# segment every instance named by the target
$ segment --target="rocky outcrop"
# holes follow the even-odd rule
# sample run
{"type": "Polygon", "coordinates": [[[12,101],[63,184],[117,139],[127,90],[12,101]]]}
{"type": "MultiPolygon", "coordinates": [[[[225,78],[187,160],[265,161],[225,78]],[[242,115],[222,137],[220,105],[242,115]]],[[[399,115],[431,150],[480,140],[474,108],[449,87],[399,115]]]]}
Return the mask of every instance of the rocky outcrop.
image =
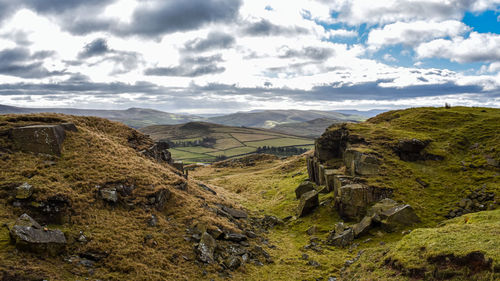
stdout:
{"type": "Polygon", "coordinates": [[[382,228],[390,232],[394,231],[402,227],[407,226],[413,225],[420,222],[420,220],[411,206],[406,204],[401,204],[391,199],[386,198],[372,206],[368,212],[367,216],[371,217],[372,221],[376,223],[381,224],[382,228]]]}
{"type": "Polygon", "coordinates": [[[169,143],[165,141],[159,141],[149,148],[145,150],[141,151],[141,154],[154,159],[155,161],[160,162],[171,164],[172,163],[172,159],[171,154],[168,150],[170,147],[169,143]]]}
{"type": "Polygon", "coordinates": [[[353,148],[345,149],[344,153],[343,160],[346,167],[353,177],[354,176],[358,175],[365,176],[378,175],[379,166],[379,162],[378,158],[374,155],[361,152],[353,148]]]}
{"type": "Polygon", "coordinates": [[[63,250],[67,242],[63,232],[59,230],[51,230],[44,228],[33,219],[26,214],[22,214],[18,219],[10,230],[10,234],[12,241],[18,249],[24,250],[41,254],[57,255],[63,250]]]}
{"type": "MultiPolygon", "coordinates": [[[[69,221],[71,213],[71,203],[69,199],[64,195],[55,195],[43,200],[36,200],[31,196],[27,198],[23,199],[18,198],[13,202],[13,206],[19,208],[25,212],[29,214],[37,220],[43,223],[50,224],[61,224],[69,221]]],[[[17,198],[17,192],[16,195],[17,198]]]]}
{"type": "Polygon", "coordinates": [[[468,195],[457,203],[457,207],[449,211],[445,218],[452,218],[464,215],[464,214],[481,211],[494,209],[496,204],[494,192],[487,192],[484,188],[480,188],[475,190],[468,195]]]}
{"type": "Polygon", "coordinates": [[[299,204],[297,211],[297,215],[300,217],[304,216],[312,212],[315,208],[319,206],[319,203],[318,192],[314,190],[305,193],[301,196],[299,204]]]}
{"type": "Polygon", "coordinates": [[[337,209],[342,217],[347,220],[359,220],[365,215],[367,210],[371,204],[378,201],[391,195],[391,189],[384,189],[367,186],[360,184],[349,184],[342,186],[339,190],[339,199],[337,203],[337,209]]]}
{"type": "Polygon", "coordinates": [[[401,160],[406,161],[413,161],[422,160],[423,157],[422,152],[425,149],[429,143],[429,141],[422,141],[418,139],[414,138],[412,139],[399,140],[398,144],[394,149],[396,153],[400,158],[401,160]]]}
{"type": "Polygon", "coordinates": [[[13,128],[11,134],[15,148],[25,152],[41,153],[59,156],[61,155],[63,142],[66,136],[66,131],[77,131],[76,126],[71,123],[63,123],[65,124],[53,125],[35,125],[13,128]]]}
{"type": "Polygon", "coordinates": [[[308,192],[311,191],[315,190],[314,187],[313,183],[312,183],[309,181],[303,181],[295,190],[296,198],[299,199],[300,199],[303,194],[308,192]]]}

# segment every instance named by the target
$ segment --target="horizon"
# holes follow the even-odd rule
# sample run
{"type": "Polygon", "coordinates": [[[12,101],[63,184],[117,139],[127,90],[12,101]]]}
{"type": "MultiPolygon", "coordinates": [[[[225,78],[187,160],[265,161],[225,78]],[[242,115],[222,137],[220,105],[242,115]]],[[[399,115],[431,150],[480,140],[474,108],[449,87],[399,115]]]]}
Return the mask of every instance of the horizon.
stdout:
{"type": "Polygon", "coordinates": [[[40,2],[29,0],[12,1],[0,0],[0,103],[11,106],[37,108],[67,108],[109,110],[122,110],[133,107],[153,109],[172,113],[202,115],[280,109],[333,111],[338,110],[388,110],[425,106],[442,106],[446,103],[456,106],[500,107],[500,0],[464,1],[381,1],[368,5],[362,1],[335,1],[313,0],[288,1],[240,0],[141,1],[137,0],[71,1],[56,0],[40,2]]]}

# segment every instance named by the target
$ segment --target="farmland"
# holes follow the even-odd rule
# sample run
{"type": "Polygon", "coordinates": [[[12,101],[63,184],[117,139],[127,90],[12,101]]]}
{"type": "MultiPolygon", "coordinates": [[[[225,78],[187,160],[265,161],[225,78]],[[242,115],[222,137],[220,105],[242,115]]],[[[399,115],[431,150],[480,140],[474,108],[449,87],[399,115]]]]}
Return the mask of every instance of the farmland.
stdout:
{"type": "Polygon", "coordinates": [[[149,126],[141,129],[141,131],[149,135],[155,140],[165,140],[172,143],[172,148],[168,150],[172,153],[172,157],[177,160],[181,160],[187,163],[200,162],[213,162],[217,159],[238,157],[256,152],[259,147],[294,147],[302,149],[312,149],[314,140],[311,138],[296,136],[264,129],[226,126],[203,122],[191,122],[183,125],[163,125],[149,126]],[[202,142],[207,139],[214,140],[214,143],[206,144],[202,142]]]}

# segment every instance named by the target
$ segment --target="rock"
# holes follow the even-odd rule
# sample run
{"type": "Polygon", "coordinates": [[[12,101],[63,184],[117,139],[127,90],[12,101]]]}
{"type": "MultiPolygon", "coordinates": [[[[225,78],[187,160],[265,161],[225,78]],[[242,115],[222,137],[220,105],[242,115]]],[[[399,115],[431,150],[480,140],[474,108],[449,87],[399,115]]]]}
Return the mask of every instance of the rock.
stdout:
{"type": "Polygon", "coordinates": [[[156,227],[158,224],[158,219],[155,214],[152,214],[148,220],[148,225],[152,227],[156,227]]]}
{"type": "Polygon", "coordinates": [[[40,254],[46,253],[50,255],[57,255],[63,250],[67,242],[63,232],[59,230],[48,230],[43,228],[34,220],[26,214],[23,214],[16,222],[14,226],[10,230],[10,235],[16,247],[16,248],[33,252],[40,254]]]}
{"type": "Polygon", "coordinates": [[[16,194],[15,198],[18,199],[25,200],[23,199],[28,199],[33,193],[33,187],[29,184],[25,182],[21,185],[16,187],[16,194]]]}
{"type": "Polygon", "coordinates": [[[315,208],[319,206],[318,192],[314,190],[305,193],[301,196],[298,208],[297,215],[300,217],[304,216],[308,214],[314,210],[315,208]]]}
{"type": "Polygon", "coordinates": [[[49,197],[43,201],[39,201],[23,200],[14,201],[14,205],[20,207],[28,212],[34,218],[38,221],[45,224],[62,224],[68,221],[71,213],[70,202],[68,198],[65,195],[58,194],[49,197]]]}
{"type": "Polygon", "coordinates": [[[418,139],[412,138],[414,139],[406,140],[400,140],[398,144],[394,149],[396,153],[400,158],[401,160],[406,161],[414,161],[421,160],[423,156],[421,153],[427,146],[429,143],[429,141],[425,141],[425,142],[418,139]]]}
{"type": "Polygon", "coordinates": [[[242,258],[238,256],[231,255],[231,256],[227,258],[224,262],[224,264],[227,268],[231,270],[235,270],[239,267],[241,266],[242,262],[242,258]]]}
{"type": "Polygon", "coordinates": [[[182,161],[174,161],[172,164],[173,167],[182,173],[184,173],[184,166],[182,161]]]}
{"type": "Polygon", "coordinates": [[[373,206],[368,213],[372,217],[374,221],[381,223],[383,228],[388,231],[394,231],[402,226],[412,225],[416,223],[420,222],[420,220],[410,205],[403,204],[399,204],[391,199],[384,199],[378,203],[373,206]]]}
{"type": "Polygon", "coordinates": [[[353,229],[354,235],[356,238],[364,234],[370,229],[372,222],[372,218],[368,216],[365,216],[361,221],[353,226],[353,229]]]}
{"type": "Polygon", "coordinates": [[[340,197],[340,191],[341,187],[346,185],[354,183],[353,178],[354,177],[342,175],[337,175],[335,176],[334,177],[334,198],[336,198],[340,197]]]}
{"type": "Polygon", "coordinates": [[[33,125],[31,126],[20,127],[12,129],[12,138],[16,148],[22,151],[47,154],[61,156],[62,144],[66,136],[64,128],[59,125],[33,125]]]}
{"type": "Polygon", "coordinates": [[[328,130],[319,138],[315,142],[315,155],[320,161],[325,162],[331,159],[336,158],[341,158],[343,152],[346,148],[349,140],[349,132],[345,124],[342,124],[338,129],[334,130],[328,130]]]}
{"type": "Polygon", "coordinates": [[[283,224],[283,221],[276,217],[271,215],[265,215],[261,222],[263,228],[267,229],[272,228],[277,225],[283,224]]]}
{"type": "Polygon", "coordinates": [[[338,234],[339,233],[340,233],[344,232],[347,228],[344,224],[343,222],[338,222],[340,223],[337,223],[334,229],[334,232],[338,234]]]}
{"type": "Polygon", "coordinates": [[[305,181],[301,183],[300,183],[298,187],[295,190],[296,198],[299,199],[300,199],[303,194],[310,191],[315,190],[314,187],[313,183],[309,181],[305,181]]]}
{"type": "Polygon", "coordinates": [[[421,179],[420,178],[416,178],[416,182],[421,185],[421,186],[425,188],[429,187],[429,184],[421,179]]]}
{"type": "Polygon", "coordinates": [[[216,246],[216,242],[214,238],[206,232],[204,232],[201,237],[200,241],[197,248],[198,255],[198,259],[203,262],[208,263],[213,263],[214,261],[214,253],[216,246]]]}
{"type": "Polygon", "coordinates": [[[163,141],[159,141],[149,148],[140,152],[142,155],[152,158],[158,162],[171,164],[172,162],[171,153],[167,150],[171,147],[170,146],[167,142],[163,141]]]}
{"type": "Polygon", "coordinates": [[[223,237],[224,233],[219,227],[215,227],[211,229],[208,229],[207,231],[214,239],[218,239],[222,237],[223,237]]]}
{"type": "Polygon", "coordinates": [[[334,237],[329,237],[328,241],[327,242],[332,245],[334,245],[340,247],[345,247],[352,243],[354,239],[354,234],[353,229],[350,228],[345,230],[341,233],[335,233],[334,237]]]}
{"type": "Polygon", "coordinates": [[[102,199],[108,202],[115,203],[118,201],[118,194],[116,190],[116,188],[103,188],[99,190],[99,193],[102,199]]]}
{"type": "Polygon", "coordinates": [[[320,185],[324,185],[325,183],[325,169],[324,165],[320,164],[319,163],[318,170],[318,180],[317,184],[320,185]]]}
{"type": "Polygon", "coordinates": [[[359,220],[365,215],[369,205],[391,195],[392,190],[388,189],[379,188],[366,186],[361,184],[348,184],[340,188],[338,201],[337,204],[337,208],[342,218],[349,220],[359,220]]]}
{"type": "Polygon", "coordinates": [[[67,123],[63,123],[59,125],[67,132],[68,131],[74,132],[78,132],[78,130],[74,123],[69,123],[69,122],[67,123]]]}
{"type": "Polygon", "coordinates": [[[343,158],[345,164],[347,168],[351,173],[352,176],[358,175],[367,176],[374,175],[378,174],[379,161],[376,156],[370,154],[366,154],[359,151],[354,148],[346,149],[343,158]]]}
{"type": "Polygon", "coordinates": [[[163,209],[165,205],[171,197],[172,194],[170,190],[166,188],[162,188],[151,194],[147,196],[148,202],[149,204],[153,206],[158,210],[159,210],[163,209]]]}
{"type": "Polygon", "coordinates": [[[227,233],[224,235],[224,239],[229,241],[238,242],[244,241],[247,240],[247,236],[242,234],[234,233],[227,233]]]}
{"type": "Polygon", "coordinates": [[[224,211],[234,218],[237,219],[246,218],[248,217],[247,213],[241,210],[234,209],[226,206],[223,206],[222,209],[224,211]]]}
{"type": "Polygon", "coordinates": [[[309,260],[307,263],[307,265],[314,267],[319,267],[320,265],[320,263],[316,261],[313,260],[309,260]]]}
{"type": "Polygon", "coordinates": [[[198,187],[199,186],[203,189],[213,194],[213,195],[217,195],[217,193],[212,189],[206,185],[202,183],[198,183],[198,187]]]}
{"type": "Polygon", "coordinates": [[[328,193],[329,192],[334,191],[334,182],[335,176],[342,175],[342,174],[339,170],[335,169],[325,169],[324,174],[325,179],[324,183],[327,188],[328,193]]]}

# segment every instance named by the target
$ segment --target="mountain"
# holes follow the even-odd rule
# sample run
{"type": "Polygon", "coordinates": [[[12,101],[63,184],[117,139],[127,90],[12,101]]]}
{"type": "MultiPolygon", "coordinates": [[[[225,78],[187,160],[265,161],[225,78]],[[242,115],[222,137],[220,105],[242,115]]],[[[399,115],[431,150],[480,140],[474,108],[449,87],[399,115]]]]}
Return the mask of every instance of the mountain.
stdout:
{"type": "Polygon", "coordinates": [[[365,111],[359,110],[335,110],[332,112],[336,112],[350,115],[354,115],[363,116],[367,118],[370,118],[382,113],[389,111],[389,109],[374,109],[365,111]]]}
{"type": "Polygon", "coordinates": [[[81,116],[93,116],[121,122],[131,127],[136,128],[159,124],[179,124],[194,121],[204,120],[204,118],[192,115],[180,115],[151,109],[137,108],[131,108],[124,110],[103,110],[87,109],[65,108],[24,108],[0,105],[0,114],[15,113],[40,113],[44,112],[51,113],[57,113],[81,116]]]}
{"type": "Polygon", "coordinates": [[[231,126],[257,127],[262,128],[271,128],[279,124],[287,123],[304,122],[319,118],[326,118],[345,122],[348,121],[361,121],[367,118],[362,116],[325,111],[309,110],[263,110],[265,111],[242,112],[216,117],[208,118],[209,122],[231,126]]]}
{"type": "Polygon", "coordinates": [[[177,125],[157,125],[141,128],[140,131],[148,135],[154,140],[167,140],[171,145],[170,151],[174,159],[190,163],[193,162],[213,162],[222,158],[233,158],[258,152],[261,153],[269,153],[281,156],[300,154],[312,148],[313,139],[265,129],[228,126],[204,122],[189,122],[189,123],[177,125]]]}
{"type": "Polygon", "coordinates": [[[308,137],[314,137],[312,138],[318,137],[324,132],[326,128],[336,123],[340,123],[345,122],[337,119],[322,118],[318,118],[309,121],[279,124],[271,128],[271,130],[279,132],[308,137]]]}

